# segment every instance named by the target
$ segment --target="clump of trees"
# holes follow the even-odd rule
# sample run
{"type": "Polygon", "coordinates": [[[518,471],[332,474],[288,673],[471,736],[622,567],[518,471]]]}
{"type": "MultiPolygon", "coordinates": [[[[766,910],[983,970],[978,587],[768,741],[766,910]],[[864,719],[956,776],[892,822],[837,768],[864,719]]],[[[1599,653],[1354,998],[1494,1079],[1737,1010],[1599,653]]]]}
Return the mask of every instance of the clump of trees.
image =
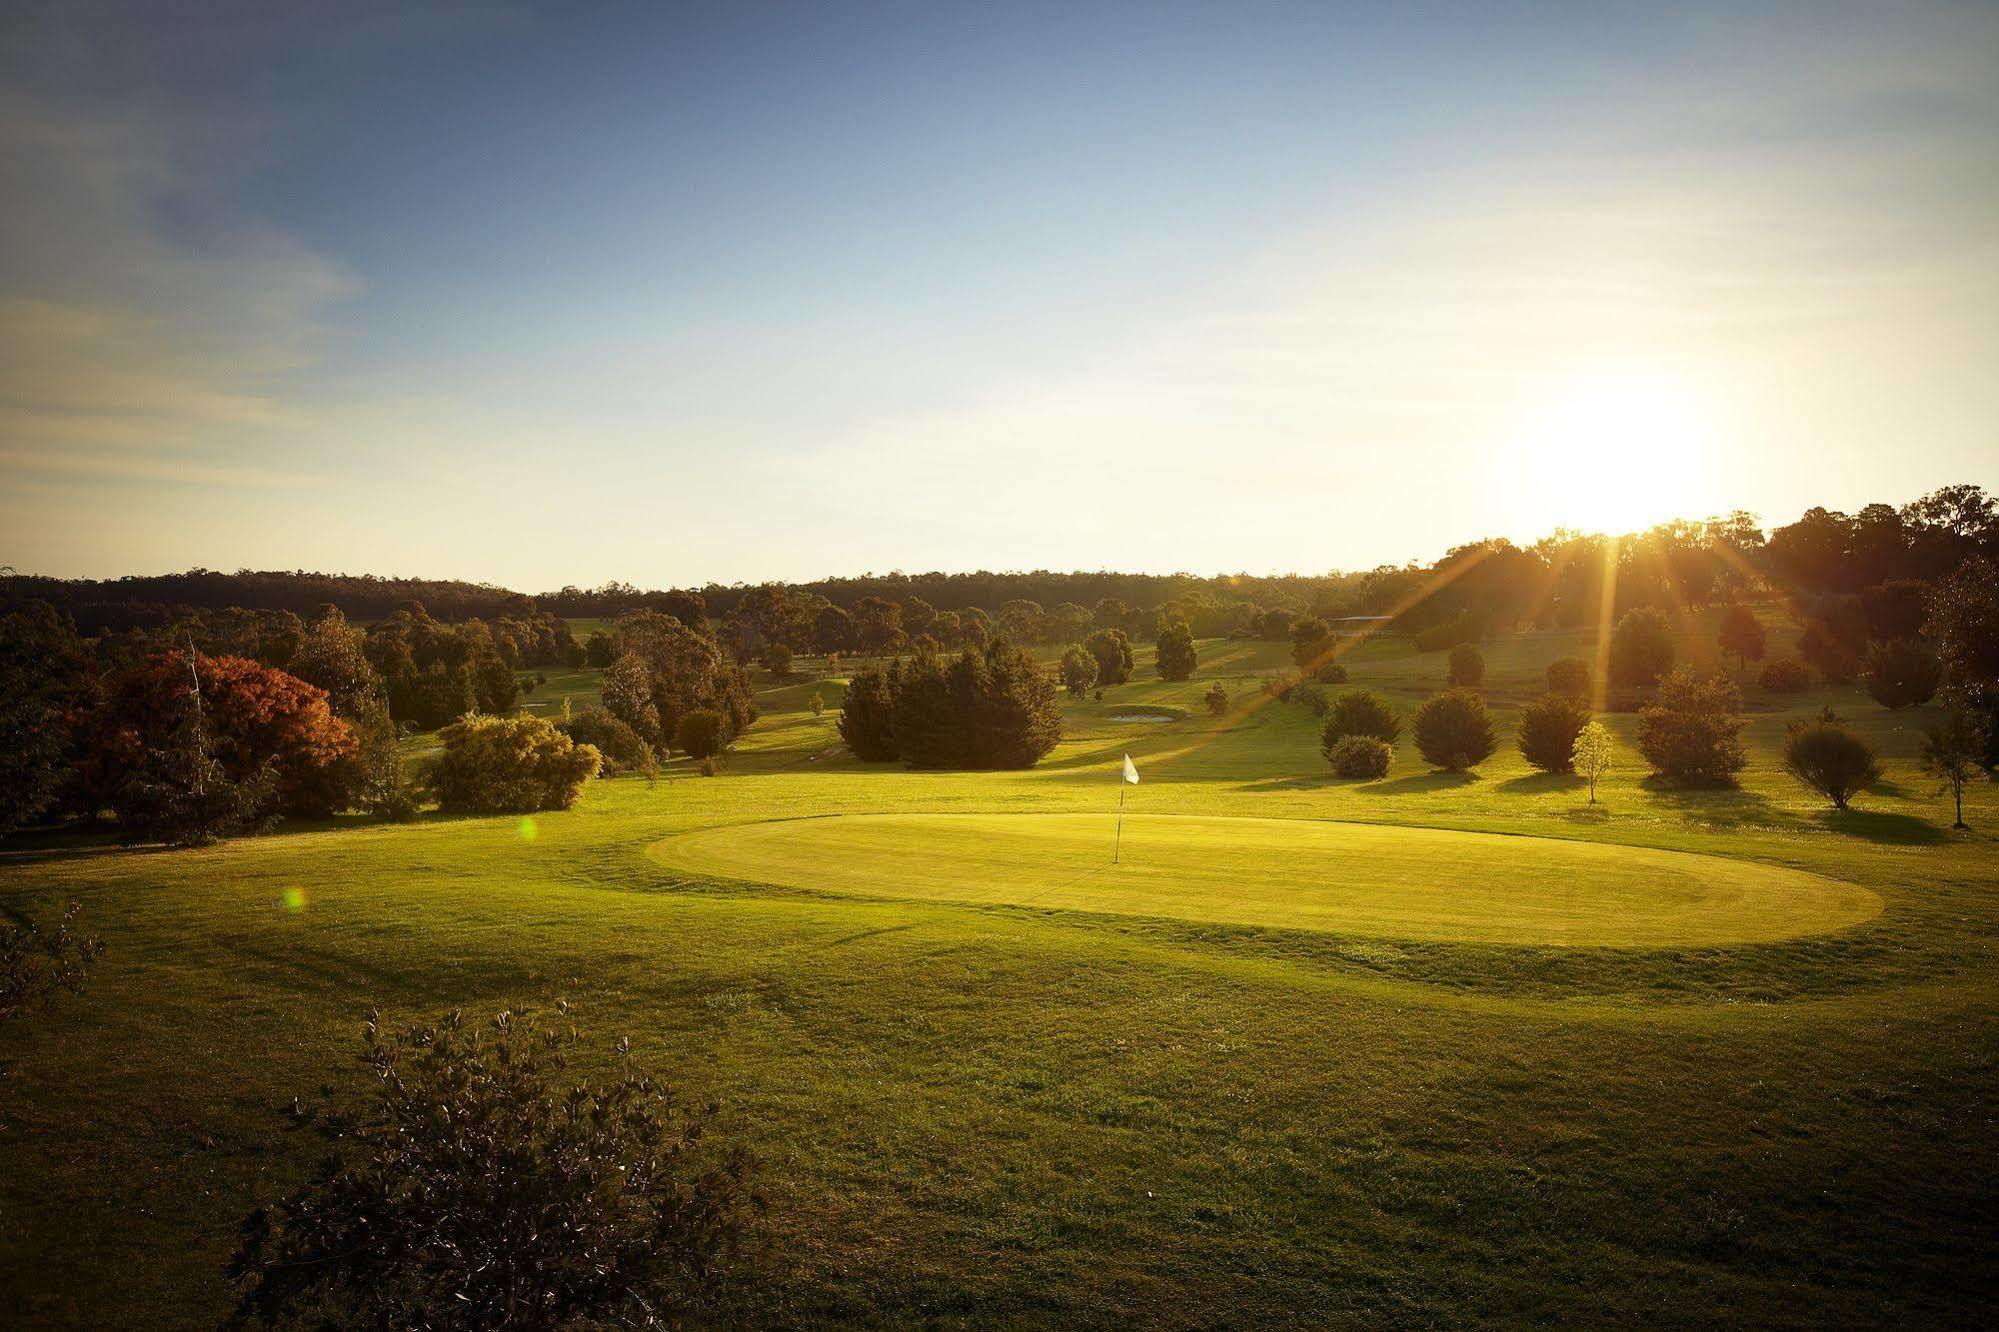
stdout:
{"type": "Polygon", "coordinates": [[[1483,698],[1475,690],[1459,688],[1432,696],[1419,706],[1412,719],[1412,728],[1419,752],[1433,767],[1455,772],[1467,771],[1490,757],[1497,747],[1496,731],[1483,698]]]}
{"type": "Polygon", "coordinates": [[[1531,766],[1549,773],[1573,772],[1576,741],[1591,719],[1590,707],[1580,699],[1568,695],[1551,693],[1523,707],[1518,724],[1516,742],[1520,753],[1531,766]]]}
{"type": "Polygon", "coordinates": [[[1077,645],[1073,645],[1064,652],[1058,666],[1058,674],[1064,686],[1072,697],[1079,699],[1085,697],[1098,681],[1098,660],[1092,653],[1077,645]]]}
{"type": "Polygon", "coordinates": [[[1787,729],[1784,750],[1784,769],[1809,788],[1829,799],[1837,810],[1847,809],[1853,796],[1879,780],[1880,770],[1875,748],[1845,725],[1829,707],[1816,719],[1792,723],[1787,729]]]}
{"type": "Polygon", "coordinates": [[[471,715],[444,728],[437,734],[443,749],[429,767],[428,778],[441,811],[469,813],[523,813],[567,809],[576,802],[585,783],[597,774],[602,763],[598,750],[587,744],[578,745],[544,718],[527,716],[499,717],[471,715]]]}
{"type": "Polygon", "coordinates": [[[499,713],[511,709],[517,700],[518,682],[502,643],[481,620],[471,619],[455,625],[437,621],[415,603],[369,627],[365,639],[365,653],[378,678],[392,718],[424,730],[435,729],[473,711],[499,713]]]}
{"type": "Polygon", "coordinates": [[[1546,670],[1545,676],[1548,693],[1586,700],[1590,695],[1592,678],[1590,666],[1578,657],[1563,657],[1551,663],[1546,670]]]}
{"type": "Polygon", "coordinates": [[[1483,681],[1485,665],[1481,649],[1474,643],[1460,643],[1449,650],[1447,677],[1449,684],[1458,688],[1475,688],[1483,681]]]}
{"type": "Polygon", "coordinates": [[[1183,681],[1191,676],[1197,664],[1197,655],[1192,631],[1185,621],[1176,619],[1160,628],[1155,643],[1156,667],[1162,679],[1170,681],[1183,681]]]}
{"type": "Polygon", "coordinates": [[[1000,638],[979,652],[968,650],[951,660],[924,653],[882,671],[863,671],[855,677],[844,700],[839,732],[857,757],[874,762],[897,756],[912,768],[1029,768],[1052,750],[1062,735],[1054,682],[1027,653],[1000,638]]]}
{"type": "Polygon", "coordinates": [[[1133,653],[1129,638],[1122,628],[1101,628],[1090,635],[1082,644],[1096,659],[1098,669],[1097,684],[1106,687],[1128,682],[1133,665],[1133,653]]]}
{"type": "Polygon", "coordinates": [[[1639,606],[1626,613],[1614,628],[1610,645],[1608,670],[1612,681],[1622,686],[1641,687],[1655,685],[1670,669],[1674,659],[1674,642],[1670,624],[1663,612],[1652,606],[1639,606]]]}
{"type": "Polygon", "coordinates": [[[1342,737],[1325,747],[1325,754],[1335,773],[1342,778],[1373,780],[1385,777],[1392,766],[1394,751],[1390,745],[1372,736],[1355,734],[1342,737]]]}
{"type": "Polygon", "coordinates": [[[1743,724],[1739,716],[1740,694],[1734,682],[1721,675],[1703,678],[1689,666],[1681,666],[1662,679],[1656,699],[1639,712],[1638,747],[1646,759],[1659,773],[1685,784],[1715,784],[1729,782],[1747,765],[1747,756],[1739,735],[1743,724]]]}
{"type": "Polygon", "coordinates": [[[1394,707],[1374,691],[1361,688],[1343,691],[1332,700],[1322,735],[1322,747],[1328,750],[1341,739],[1354,735],[1369,736],[1392,746],[1400,737],[1403,722],[1394,707]]]}
{"type": "Polygon", "coordinates": [[[666,753],[675,745],[683,719],[694,711],[713,711],[724,719],[725,745],[755,722],[757,710],[748,669],[725,656],[716,639],[663,612],[641,611],[621,618],[614,628],[615,659],[601,682],[604,706],[658,752],[666,753]]]}
{"type": "Polygon", "coordinates": [[[1934,649],[1916,640],[1902,639],[1873,645],[1868,655],[1864,681],[1868,694],[1885,708],[1896,710],[1929,702],[1937,694],[1943,675],[1941,662],[1934,649]]]}
{"type": "Polygon", "coordinates": [[[413,1327],[675,1326],[714,1320],[733,1265],[757,1234],[763,1203],[749,1186],[750,1160],[741,1150],[710,1148],[706,1135],[717,1107],[687,1108],[618,1041],[609,1074],[593,1080],[570,1070],[580,1038],[561,1009],[552,1021],[507,1011],[482,1031],[458,1013],[393,1034],[371,1016],[360,1062],[368,1077],[367,1097],[351,1110],[327,1091],[325,1105],[296,1113],[329,1143],[330,1153],[301,1187],[249,1215],[228,1272],[240,1291],[239,1317],[274,1325],[413,1327]]]}
{"type": "Polygon", "coordinates": [[[1811,683],[1810,671],[1800,662],[1790,659],[1778,659],[1765,665],[1759,675],[1759,682],[1764,689],[1776,693],[1799,693],[1809,688],[1811,683]]]}

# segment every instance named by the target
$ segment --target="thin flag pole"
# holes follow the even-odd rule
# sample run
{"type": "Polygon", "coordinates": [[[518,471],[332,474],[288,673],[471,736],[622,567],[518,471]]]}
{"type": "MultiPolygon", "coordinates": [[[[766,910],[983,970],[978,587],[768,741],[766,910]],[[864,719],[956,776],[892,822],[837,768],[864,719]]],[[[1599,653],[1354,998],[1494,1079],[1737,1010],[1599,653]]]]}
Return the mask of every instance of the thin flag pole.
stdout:
{"type": "Polygon", "coordinates": [[[1113,865],[1117,865],[1121,846],[1121,837],[1122,815],[1124,810],[1126,782],[1121,771],[1119,777],[1119,783],[1120,794],[1116,834],[1114,841],[1113,865]]]}

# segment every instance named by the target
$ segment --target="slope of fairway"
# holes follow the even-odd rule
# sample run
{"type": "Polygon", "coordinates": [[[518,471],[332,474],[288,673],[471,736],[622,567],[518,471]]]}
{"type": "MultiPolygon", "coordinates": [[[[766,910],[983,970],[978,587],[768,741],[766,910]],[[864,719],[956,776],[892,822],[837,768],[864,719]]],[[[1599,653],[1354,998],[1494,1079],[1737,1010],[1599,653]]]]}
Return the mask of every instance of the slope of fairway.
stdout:
{"type": "Polygon", "coordinates": [[[1114,823],[1109,816],[1070,814],[880,814],[770,821],[698,830],[666,840],[652,854],[683,872],[772,885],[869,896],[1027,906],[1434,941],[1571,946],[1681,947],[1769,941],[1838,930],[1874,917],[1883,905],[1873,892],[1818,875],[1719,857],[1593,843],[1416,828],[1261,818],[1139,815],[1126,818],[1119,864],[1109,864],[1114,823]]]}

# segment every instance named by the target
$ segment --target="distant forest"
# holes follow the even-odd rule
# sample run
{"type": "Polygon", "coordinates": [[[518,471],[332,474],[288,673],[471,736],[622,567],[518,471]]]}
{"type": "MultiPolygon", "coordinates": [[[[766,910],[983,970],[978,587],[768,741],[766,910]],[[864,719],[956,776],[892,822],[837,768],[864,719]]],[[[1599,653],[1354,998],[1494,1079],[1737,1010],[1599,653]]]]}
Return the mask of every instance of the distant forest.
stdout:
{"type": "MultiPolygon", "coordinates": [[[[1850,514],[1818,508],[1766,534],[1746,512],[1703,522],[1674,522],[1622,539],[1560,531],[1528,546],[1493,538],[1456,547],[1436,561],[1342,573],[1272,576],[1050,571],[868,574],[785,585],[791,600],[853,611],[868,598],[920,604],[944,613],[1030,602],[1041,607],[1119,605],[1138,615],[1171,606],[1203,632],[1244,632],[1262,610],[1323,617],[1384,616],[1411,632],[1473,614],[1489,624],[1581,623],[1602,613],[1605,578],[1614,573],[1613,608],[1709,604],[1764,585],[1805,601],[1853,595],[1889,582],[1935,580],[1974,555],[1999,556],[1999,506],[1978,486],[1957,484],[1899,506],[1877,502],[1850,514]]],[[[93,580],[11,574],[0,577],[0,610],[41,600],[68,616],[82,634],[163,628],[193,612],[232,609],[312,615],[331,604],[356,621],[378,621],[418,606],[437,621],[609,618],[635,610],[682,611],[697,596],[709,616],[724,620],[773,586],[743,584],[648,590],[616,581],[595,589],[568,587],[532,596],[497,586],[462,581],[289,571],[194,571],[93,580]]]]}

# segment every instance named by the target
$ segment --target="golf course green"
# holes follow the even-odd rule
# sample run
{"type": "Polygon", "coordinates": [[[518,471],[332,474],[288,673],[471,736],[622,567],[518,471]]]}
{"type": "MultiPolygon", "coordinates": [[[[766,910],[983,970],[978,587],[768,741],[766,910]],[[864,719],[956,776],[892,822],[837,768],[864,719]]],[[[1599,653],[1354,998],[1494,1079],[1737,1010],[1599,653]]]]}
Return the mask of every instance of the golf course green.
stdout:
{"type": "Polygon", "coordinates": [[[1883,904],[1873,892],[1819,875],[1715,856],[1553,839],[1311,820],[1206,816],[1128,815],[1116,865],[1111,863],[1113,817],[1093,814],[908,814],[788,819],[704,829],[667,839],[653,850],[662,862],[683,873],[855,895],[1095,912],[1434,941],[1532,945],[1675,947],[1770,941],[1835,931],[1872,918],[1883,904]]]}

